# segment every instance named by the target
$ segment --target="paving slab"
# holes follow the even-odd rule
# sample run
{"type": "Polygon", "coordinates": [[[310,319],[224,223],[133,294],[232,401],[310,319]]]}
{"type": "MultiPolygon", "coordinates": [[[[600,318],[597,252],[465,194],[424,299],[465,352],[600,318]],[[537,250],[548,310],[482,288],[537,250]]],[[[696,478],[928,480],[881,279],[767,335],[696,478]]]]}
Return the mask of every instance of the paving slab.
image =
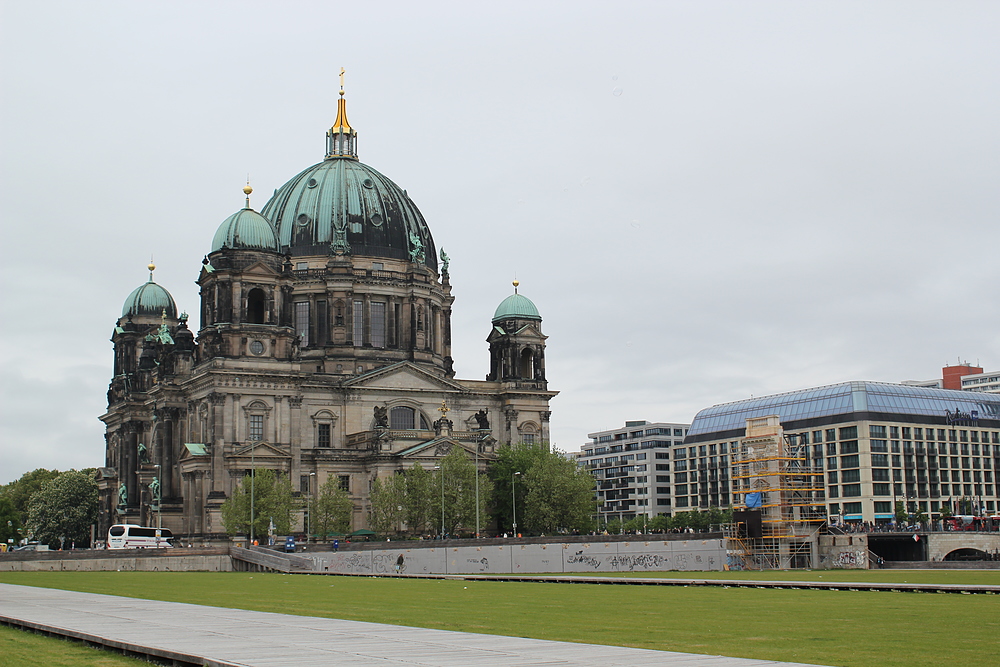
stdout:
{"type": "Polygon", "coordinates": [[[250,611],[5,584],[0,584],[0,622],[36,629],[185,664],[225,667],[312,667],[347,664],[353,667],[468,667],[482,665],[513,667],[641,667],[654,665],[668,667],[756,667],[803,664],[468,633],[354,621],[250,611]]]}

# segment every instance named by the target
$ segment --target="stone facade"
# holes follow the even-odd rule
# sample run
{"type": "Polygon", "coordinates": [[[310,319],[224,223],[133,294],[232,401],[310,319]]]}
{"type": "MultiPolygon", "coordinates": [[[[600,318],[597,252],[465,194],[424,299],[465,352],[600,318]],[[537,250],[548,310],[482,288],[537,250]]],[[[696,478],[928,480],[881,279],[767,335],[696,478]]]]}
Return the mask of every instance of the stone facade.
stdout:
{"type": "Polygon", "coordinates": [[[108,394],[105,467],[100,470],[102,535],[112,523],[161,524],[186,540],[223,539],[220,506],[251,468],[271,468],[289,476],[297,492],[314,495],[329,477],[338,477],[355,502],[353,529],[366,528],[372,481],[416,464],[432,466],[454,447],[463,448],[484,467],[501,444],[521,441],[548,442],[551,392],[544,376],[545,338],[537,312],[526,321],[505,309],[502,322],[485,323],[494,371],[486,381],[455,379],[451,349],[452,294],[446,254],[439,270],[430,231],[405,192],[349,154],[328,154],[326,160],[279,189],[263,211],[277,217],[274,222],[250,209],[248,186],[246,208],[225,221],[200,269],[200,327],[195,337],[184,314],[177,315],[170,295],[151,280],[133,293],[114,329],[115,368],[108,394]],[[315,190],[316,200],[301,203],[315,190]]]}

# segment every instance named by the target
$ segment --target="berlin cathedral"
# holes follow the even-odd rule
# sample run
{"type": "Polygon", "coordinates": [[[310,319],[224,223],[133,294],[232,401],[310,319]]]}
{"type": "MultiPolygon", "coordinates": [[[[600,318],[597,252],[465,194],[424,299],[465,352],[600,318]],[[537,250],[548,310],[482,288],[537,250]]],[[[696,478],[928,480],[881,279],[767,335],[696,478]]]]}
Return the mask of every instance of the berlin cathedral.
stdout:
{"type": "Polygon", "coordinates": [[[437,252],[428,224],[405,190],[356,158],[357,133],[348,122],[342,86],[336,120],[326,135],[325,158],[283,184],[258,213],[250,205],[250,187],[245,188],[246,205],[221,223],[199,268],[200,310],[197,332],[166,289],[150,279],[128,295],[113,332],[114,364],[106,414],[106,467],[99,469],[101,535],[114,523],[160,524],[183,541],[201,543],[226,539],[219,508],[251,469],[268,468],[289,476],[294,490],[311,495],[333,475],[354,500],[353,530],[367,527],[372,482],[418,464],[430,469],[454,447],[463,448],[483,468],[503,443],[549,442],[549,400],[558,393],[547,388],[541,318],[533,302],[516,291],[500,303],[487,328],[491,370],[485,380],[456,380],[451,355],[452,297],[447,254],[437,252]]]}

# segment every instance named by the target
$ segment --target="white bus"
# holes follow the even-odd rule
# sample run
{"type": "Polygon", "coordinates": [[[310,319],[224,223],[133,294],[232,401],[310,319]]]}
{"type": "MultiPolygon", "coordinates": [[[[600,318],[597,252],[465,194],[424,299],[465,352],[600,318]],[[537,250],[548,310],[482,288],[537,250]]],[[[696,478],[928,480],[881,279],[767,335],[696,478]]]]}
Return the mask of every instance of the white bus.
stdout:
{"type": "Polygon", "coordinates": [[[108,530],[107,549],[161,548],[171,548],[172,532],[168,529],[125,524],[115,524],[108,530]]]}

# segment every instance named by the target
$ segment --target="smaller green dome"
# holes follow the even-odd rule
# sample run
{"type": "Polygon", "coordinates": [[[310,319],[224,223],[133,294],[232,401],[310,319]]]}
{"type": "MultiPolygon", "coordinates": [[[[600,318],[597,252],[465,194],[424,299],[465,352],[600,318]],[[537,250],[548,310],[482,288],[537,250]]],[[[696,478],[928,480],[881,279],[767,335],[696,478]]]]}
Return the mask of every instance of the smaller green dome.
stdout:
{"type": "Polygon", "coordinates": [[[541,321],[541,318],[536,307],[531,300],[515,292],[515,294],[509,296],[497,307],[492,320],[495,323],[501,320],[511,318],[529,319],[541,321]]]}
{"type": "Polygon", "coordinates": [[[177,310],[174,300],[168,291],[151,280],[135,289],[127,298],[122,308],[122,317],[152,316],[159,318],[164,311],[169,319],[177,319],[177,310]]]}
{"type": "Polygon", "coordinates": [[[272,225],[264,216],[249,208],[244,208],[227,218],[219,227],[213,239],[211,253],[225,248],[260,250],[278,252],[277,236],[272,225]]]}

